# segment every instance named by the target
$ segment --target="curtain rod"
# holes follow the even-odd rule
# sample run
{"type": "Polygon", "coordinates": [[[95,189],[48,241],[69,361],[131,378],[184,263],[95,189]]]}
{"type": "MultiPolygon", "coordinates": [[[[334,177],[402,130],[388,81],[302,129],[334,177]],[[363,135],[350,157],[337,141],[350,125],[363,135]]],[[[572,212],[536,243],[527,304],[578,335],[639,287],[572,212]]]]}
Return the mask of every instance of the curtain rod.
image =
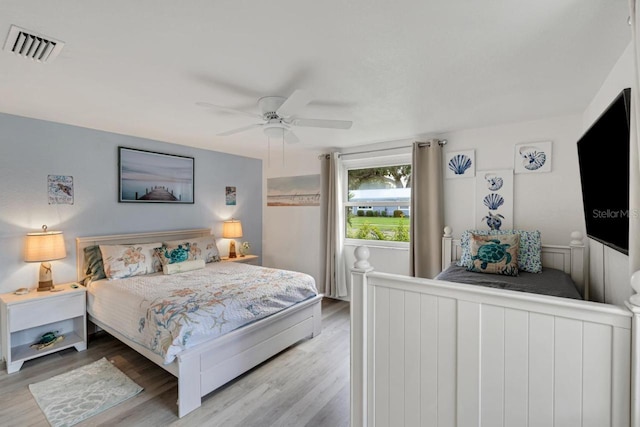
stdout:
{"type": "MultiPolygon", "coordinates": [[[[339,153],[339,157],[347,155],[365,154],[370,153],[385,151],[400,149],[405,148],[410,148],[414,145],[409,145],[405,146],[402,146],[386,148],[365,151],[355,152],[343,153],[339,153]]],[[[427,141],[428,142],[422,142],[418,143],[419,147],[431,146],[431,142],[427,141]]],[[[439,140],[437,141],[440,146],[446,145],[447,141],[446,139],[444,140],[439,140]]],[[[330,156],[328,154],[318,155],[318,159],[327,158],[330,156]]]]}

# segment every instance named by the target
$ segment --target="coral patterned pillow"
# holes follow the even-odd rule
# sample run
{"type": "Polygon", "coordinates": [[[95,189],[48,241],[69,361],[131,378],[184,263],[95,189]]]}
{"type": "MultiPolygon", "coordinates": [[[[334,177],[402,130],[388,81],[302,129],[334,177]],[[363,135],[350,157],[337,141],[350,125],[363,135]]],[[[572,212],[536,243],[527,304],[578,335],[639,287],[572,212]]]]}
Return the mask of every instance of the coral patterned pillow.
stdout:
{"type": "Polygon", "coordinates": [[[117,279],[153,273],[161,271],[161,265],[158,259],[154,255],[154,249],[162,244],[158,242],[156,243],[151,243],[123,245],[100,245],[100,249],[104,265],[104,270],[105,274],[108,279],[117,279]]]}
{"type": "Polygon", "coordinates": [[[470,240],[471,266],[467,270],[476,272],[516,276],[518,275],[518,258],[519,238],[519,234],[495,235],[480,235],[472,234],[470,240]]]}

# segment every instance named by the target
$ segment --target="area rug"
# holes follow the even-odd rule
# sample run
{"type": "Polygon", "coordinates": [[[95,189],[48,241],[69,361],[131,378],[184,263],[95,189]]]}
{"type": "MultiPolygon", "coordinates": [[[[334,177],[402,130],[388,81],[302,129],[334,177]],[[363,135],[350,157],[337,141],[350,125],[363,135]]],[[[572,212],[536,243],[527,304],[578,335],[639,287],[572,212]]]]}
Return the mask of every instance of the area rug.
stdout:
{"type": "Polygon", "coordinates": [[[143,389],[105,358],[38,383],[30,384],[29,389],[52,427],[71,426],[114,406],[140,393],[143,389]]]}

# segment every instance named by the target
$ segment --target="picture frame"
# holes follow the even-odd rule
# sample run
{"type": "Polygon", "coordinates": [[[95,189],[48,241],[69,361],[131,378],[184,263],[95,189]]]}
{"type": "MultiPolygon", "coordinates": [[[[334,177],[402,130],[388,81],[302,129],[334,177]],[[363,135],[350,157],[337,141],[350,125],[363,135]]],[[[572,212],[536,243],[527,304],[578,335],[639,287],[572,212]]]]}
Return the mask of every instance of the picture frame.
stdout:
{"type": "Polygon", "coordinates": [[[225,189],[225,204],[228,205],[236,205],[236,201],[237,191],[235,186],[226,186],[225,189]]]}
{"type": "Polygon", "coordinates": [[[471,150],[456,151],[445,153],[445,178],[469,178],[475,176],[475,150],[471,149],[471,150]]]}
{"type": "Polygon", "coordinates": [[[513,169],[497,169],[495,170],[488,170],[478,171],[475,179],[476,183],[475,198],[475,228],[481,230],[503,230],[513,228],[514,221],[513,220],[514,194],[513,187],[513,169]]]}
{"type": "Polygon", "coordinates": [[[543,141],[541,142],[534,142],[520,143],[515,145],[514,156],[514,173],[518,174],[537,173],[551,172],[552,150],[552,141],[543,141]]]}
{"type": "Polygon", "coordinates": [[[73,176],[59,175],[48,175],[47,181],[48,197],[48,205],[57,204],[63,204],[74,205],[74,191],[73,176]]]}
{"type": "Polygon", "coordinates": [[[286,207],[309,206],[320,206],[321,192],[321,179],[318,173],[313,175],[308,175],[268,178],[267,183],[267,207],[286,207]]]}
{"type": "Polygon", "coordinates": [[[162,153],[120,146],[118,150],[118,162],[119,190],[118,201],[122,203],[153,203],[194,204],[194,158],[185,156],[162,153]]]}

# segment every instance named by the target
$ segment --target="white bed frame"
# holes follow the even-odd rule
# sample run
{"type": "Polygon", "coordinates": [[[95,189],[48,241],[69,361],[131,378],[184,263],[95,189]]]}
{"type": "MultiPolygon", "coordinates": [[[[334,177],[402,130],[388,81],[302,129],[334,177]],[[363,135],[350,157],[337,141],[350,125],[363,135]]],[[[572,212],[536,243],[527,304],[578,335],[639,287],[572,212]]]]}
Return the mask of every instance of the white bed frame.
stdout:
{"type": "MultiPolygon", "coordinates": [[[[351,369],[351,426],[433,425],[460,426],[637,426],[640,402],[636,402],[638,380],[637,355],[640,344],[633,336],[632,312],[626,308],[607,304],[376,272],[368,262],[369,248],[362,246],[355,249],[356,262],[352,270],[351,369]]],[[[543,265],[560,267],[588,292],[584,248],[580,234],[573,233],[570,246],[544,246],[543,265]]],[[[443,241],[443,267],[458,258],[459,250],[447,227],[443,241]]]]}
{"type": "MultiPolygon", "coordinates": [[[[89,320],[178,378],[178,417],[182,417],[200,406],[202,397],[278,353],[305,338],[317,336],[321,331],[321,306],[322,294],[213,340],[202,343],[179,354],[172,363],[165,365],[162,357],[130,340],[115,330],[89,315],[89,320]]],[[[104,236],[80,237],[76,239],[77,275],[79,281],[85,277],[84,256],[84,247],[103,244],[151,243],[150,242],[210,236],[210,229],[190,229],[184,230],[104,236]]]]}

